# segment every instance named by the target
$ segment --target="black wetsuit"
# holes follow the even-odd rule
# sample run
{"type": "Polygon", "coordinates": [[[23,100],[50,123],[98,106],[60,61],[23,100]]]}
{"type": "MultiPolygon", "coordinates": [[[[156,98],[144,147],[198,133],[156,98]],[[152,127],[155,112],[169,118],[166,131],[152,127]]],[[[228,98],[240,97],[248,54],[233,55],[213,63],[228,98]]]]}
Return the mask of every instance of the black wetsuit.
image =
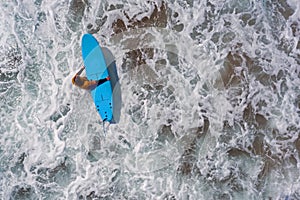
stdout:
{"type": "Polygon", "coordinates": [[[107,78],[102,79],[98,80],[97,86],[98,86],[107,81],[107,78]]]}

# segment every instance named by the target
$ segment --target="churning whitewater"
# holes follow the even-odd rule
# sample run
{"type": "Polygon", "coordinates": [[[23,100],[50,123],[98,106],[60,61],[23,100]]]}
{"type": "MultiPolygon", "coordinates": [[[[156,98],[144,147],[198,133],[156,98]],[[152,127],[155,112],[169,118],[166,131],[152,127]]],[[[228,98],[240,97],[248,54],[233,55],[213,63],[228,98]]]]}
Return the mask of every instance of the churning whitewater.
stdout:
{"type": "Polygon", "coordinates": [[[297,0],[172,0],[168,1],[154,0],[147,1],[135,0],[64,0],[30,0],[1,1],[0,62],[0,199],[156,199],[300,199],[300,33],[300,5],[297,0]],[[110,125],[104,137],[101,119],[96,110],[90,93],[73,86],[70,80],[83,64],[81,53],[81,39],[84,33],[90,33],[114,55],[119,78],[118,87],[120,111],[117,122],[110,125]]]}

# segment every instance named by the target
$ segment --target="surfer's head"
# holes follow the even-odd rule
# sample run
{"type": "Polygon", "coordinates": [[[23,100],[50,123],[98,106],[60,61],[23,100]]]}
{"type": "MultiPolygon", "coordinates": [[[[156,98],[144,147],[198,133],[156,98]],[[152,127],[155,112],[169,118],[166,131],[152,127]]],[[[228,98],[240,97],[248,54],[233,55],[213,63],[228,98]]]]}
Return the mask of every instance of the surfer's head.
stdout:
{"type": "Polygon", "coordinates": [[[75,85],[77,76],[76,74],[72,79],[72,84],[75,85]]]}
{"type": "Polygon", "coordinates": [[[82,86],[84,82],[83,78],[77,75],[75,75],[72,79],[72,84],[80,87],[81,86],[82,86]]]}

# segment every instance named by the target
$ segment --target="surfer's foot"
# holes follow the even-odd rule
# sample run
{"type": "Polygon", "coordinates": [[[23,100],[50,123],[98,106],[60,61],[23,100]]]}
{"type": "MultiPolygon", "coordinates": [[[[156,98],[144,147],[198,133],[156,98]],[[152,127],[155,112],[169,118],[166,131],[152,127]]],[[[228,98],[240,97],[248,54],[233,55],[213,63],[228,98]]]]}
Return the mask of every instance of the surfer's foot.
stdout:
{"type": "Polygon", "coordinates": [[[106,79],[108,81],[111,79],[110,76],[107,76],[106,79]]]}

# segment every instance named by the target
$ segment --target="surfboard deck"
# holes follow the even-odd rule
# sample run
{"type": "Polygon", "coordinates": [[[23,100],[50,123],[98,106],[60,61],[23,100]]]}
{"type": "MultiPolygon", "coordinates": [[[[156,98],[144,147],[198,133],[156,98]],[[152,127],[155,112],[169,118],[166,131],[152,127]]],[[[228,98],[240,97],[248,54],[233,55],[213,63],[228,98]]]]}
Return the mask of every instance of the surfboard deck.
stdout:
{"type": "MultiPolygon", "coordinates": [[[[88,80],[97,80],[105,78],[109,75],[105,59],[100,46],[98,42],[95,37],[90,34],[84,34],[82,38],[82,55],[84,62],[86,74],[88,80]]],[[[113,94],[111,85],[111,81],[107,81],[102,84],[96,87],[95,89],[91,90],[91,92],[96,108],[103,121],[111,122],[113,119],[113,94]]]]}

